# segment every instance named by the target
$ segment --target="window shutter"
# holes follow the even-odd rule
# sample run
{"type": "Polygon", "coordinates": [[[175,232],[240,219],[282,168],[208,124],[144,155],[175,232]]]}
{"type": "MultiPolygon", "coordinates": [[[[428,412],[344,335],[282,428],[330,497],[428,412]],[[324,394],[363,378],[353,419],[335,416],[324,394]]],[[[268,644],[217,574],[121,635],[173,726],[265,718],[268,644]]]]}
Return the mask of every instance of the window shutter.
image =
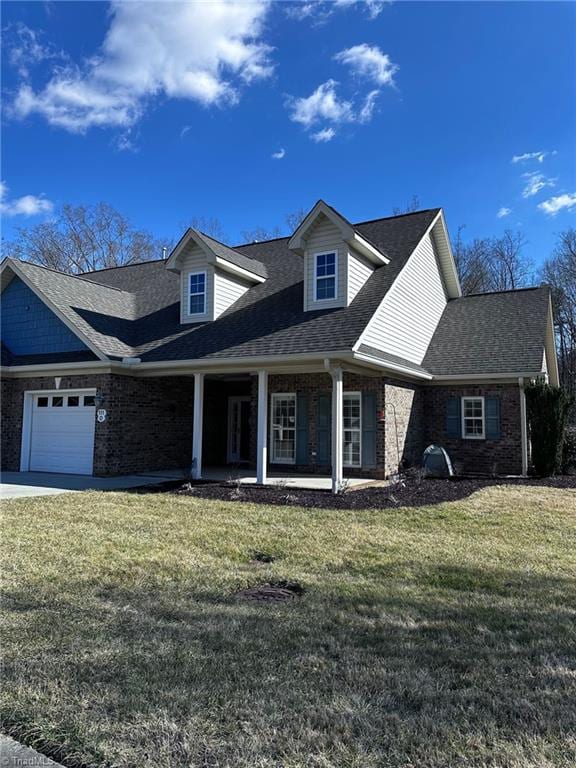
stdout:
{"type": "Polygon", "coordinates": [[[461,398],[451,398],[447,400],[446,407],[446,431],[447,437],[454,438],[459,438],[462,436],[461,415],[461,398]]]}
{"type": "Polygon", "coordinates": [[[376,392],[362,392],[362,467],[376,467],[376,456],[377,419],[376,404],[376,392]]]}
{"type": "Polygon", "coordinates": [[[317,463],[323,465],[330,464],[331,458],[331,393],[318,393],[317,418],[317,463]]]}
{"type": "Polygon", "coordinates": [[[308,465],[308,398],[306,394],[302,393],[297,393],[296,398],[296,465],[308,465]]]}
{"type": "Polygon", "coordinates": [[[485,431],[486,439],[493,440],[500,440],[500,397],[485,397],[485,431]]]}

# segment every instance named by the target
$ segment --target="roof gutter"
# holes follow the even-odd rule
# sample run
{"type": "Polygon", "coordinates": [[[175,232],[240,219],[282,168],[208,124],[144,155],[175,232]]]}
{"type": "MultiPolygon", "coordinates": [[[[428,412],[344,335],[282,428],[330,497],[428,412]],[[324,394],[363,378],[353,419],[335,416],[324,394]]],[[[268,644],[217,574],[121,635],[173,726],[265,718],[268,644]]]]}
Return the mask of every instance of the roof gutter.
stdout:
{"type": "Polygon", "coordinates": [[[425,380],[431,380],[434,378],[431,374],[421,371],[417,371],[414,369],[407,366],[403,366],[399,364],[383,361],[376,357],[373,357],[365,353],[355,352],[353,354],[354,359],[374,365],[376,365],[381,368],[399,373],[403,375],[425,380]]]}

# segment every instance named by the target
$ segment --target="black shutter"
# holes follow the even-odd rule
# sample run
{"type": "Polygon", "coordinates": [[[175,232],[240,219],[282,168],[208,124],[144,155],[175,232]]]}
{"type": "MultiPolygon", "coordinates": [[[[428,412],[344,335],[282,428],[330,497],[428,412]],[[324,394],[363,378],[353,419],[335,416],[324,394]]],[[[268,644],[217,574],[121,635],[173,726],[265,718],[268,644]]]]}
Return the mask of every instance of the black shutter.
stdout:
{"type": "Polygon", "coordinates": [[[448,438],[459,438],[462,436],[461,415],[461,398],[451,398],[447,400],[446,407],[446,433],[448,438]]]}
{"type": "Polygon", "coordinates": [[[500,398],[496,397],[485,397],[485,433],[486,439],[493,440],[499,440],[501,435],[500,426],[500,398]]]}
{"type": "Polygon", "coordinates": [[[318,393],[317,418],[317,463],[323,465],[329,465],[331,461],[331,393],[318,393]]]}
{"type": "Polygon", "coordinates": [[[308,398],[306,394],[302,393],[297,393],[296,398],[296,465],[308,465],[308,398]]]}
{"type": "Polygon", "coordinates": [[[362,392],[362,466],[367,468],[376,467],[376,456],[377,419],[376,404],[376,392],[362,392]]]}

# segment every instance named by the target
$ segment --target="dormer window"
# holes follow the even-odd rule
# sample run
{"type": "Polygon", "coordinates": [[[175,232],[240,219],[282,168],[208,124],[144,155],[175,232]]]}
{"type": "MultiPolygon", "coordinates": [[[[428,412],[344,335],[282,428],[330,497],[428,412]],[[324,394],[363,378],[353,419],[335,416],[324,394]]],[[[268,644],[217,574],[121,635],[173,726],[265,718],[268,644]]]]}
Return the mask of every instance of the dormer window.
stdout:
{"type": "Polygon", "coordinates": [[[332,300],[336,298],[337,272],[337,252],[330,252],[328,253],[319,253],[315,255],[315,300],[318,301],[332,300]]]}
{"type": "Polygon", "coordinates": [[[206,272],[197,272],[189,274],[189,315],[203,315],[206,311],[206,272]]]}

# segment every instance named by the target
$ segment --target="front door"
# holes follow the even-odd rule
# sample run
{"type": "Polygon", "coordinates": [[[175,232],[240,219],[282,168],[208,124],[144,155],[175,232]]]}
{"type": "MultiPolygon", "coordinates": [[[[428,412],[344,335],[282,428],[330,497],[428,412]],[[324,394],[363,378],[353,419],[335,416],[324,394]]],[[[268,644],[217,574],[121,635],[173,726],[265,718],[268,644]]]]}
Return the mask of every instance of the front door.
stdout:
{"type": "Polygon", "coordinates": [[[228,463],[249,462],[250,410],[250,398],[243,396],[234,396],[228,398],[228,442],[227,459],[228,463]]]}

